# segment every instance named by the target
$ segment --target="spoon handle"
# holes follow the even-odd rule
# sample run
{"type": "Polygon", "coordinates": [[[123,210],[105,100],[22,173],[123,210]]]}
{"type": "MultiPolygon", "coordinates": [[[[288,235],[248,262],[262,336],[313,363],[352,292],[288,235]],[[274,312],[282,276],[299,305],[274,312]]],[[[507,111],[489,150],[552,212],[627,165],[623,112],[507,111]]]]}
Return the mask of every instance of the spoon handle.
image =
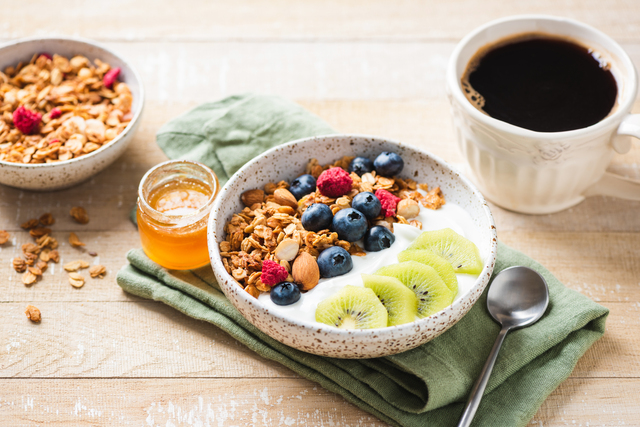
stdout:
{"type": "Polygon", "coordinates": [[[500,349],[509,328],[503,327],[500,332],[484,365],[480,375],[472,389],[462,416],[458,424],[458,427],[466,427],[470,426],[481,400],[492,371],[500,349]]]}

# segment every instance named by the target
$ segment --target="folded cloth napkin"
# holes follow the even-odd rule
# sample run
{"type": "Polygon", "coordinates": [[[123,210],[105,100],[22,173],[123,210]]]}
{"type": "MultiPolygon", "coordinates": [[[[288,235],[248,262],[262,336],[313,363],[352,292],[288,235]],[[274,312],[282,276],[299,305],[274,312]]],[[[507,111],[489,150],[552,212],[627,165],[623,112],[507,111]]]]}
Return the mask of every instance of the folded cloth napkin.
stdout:
{"type": "MultiPolygon", "coordinates": [[[[260,355],[284,365],[306,378],[316,382],[384,421],[399,427],[454,426],[460,416],[468,394],[483,365],[500,328],[486,311],[486,292],[465,317],[441,336],[417,348],[394,356],[363,360],[334,359],[308,354],[284,345],[264,334],[252,325],[236,310],[219,289],[210,267],[184,272],[166,270],[147,258],[142,249],[132,249],[127,256],[130,263],[118,272],[117,282],[127,292],[146,298],[164,302],[189,316],[214,324],[260,355]]],[[[525,426],[549,394],[570,375],[579,358],[604,332],[608,310],[580,294],[567,288],[542,266],[519,252],[500,243],[494,275],[510,266],[523,265],[534,269],[543,275],[549,285],[550,301],[547,312],[540,321],[531,327],[510,332],[504,343],[481,404],[473,422],[473,426],[525,426]]],[[[247,160],[274,145],[305,136],[334,133],[331,128],[314,115],[281,98],[255,95],[241,95],[201,106],[165,125],[158,133],[158,143],[170,157],[195,159],[208,163],[224,181],[247,160]]]]}

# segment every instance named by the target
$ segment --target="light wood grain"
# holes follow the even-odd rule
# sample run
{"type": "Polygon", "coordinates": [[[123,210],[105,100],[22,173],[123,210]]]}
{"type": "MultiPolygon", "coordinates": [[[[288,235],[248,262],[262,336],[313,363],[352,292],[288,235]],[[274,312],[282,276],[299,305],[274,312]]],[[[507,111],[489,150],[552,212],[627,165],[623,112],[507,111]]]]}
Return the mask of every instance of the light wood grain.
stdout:
{"type": "Polygon", "coordinates": [[[156,427],[177,426],[254,426],[258,427],[287,426],[315,427],[320,426],[354,426],[381,427],[386,425],[358,408],[348,405],[348,410],[341,410],[345,405],[341,397],[327,391],[313,383],[302,379],[270,379],[268,383],[247,379],[183,379],[160,378],[156,379],[105,379],[98,382],[91,379],[61,379],[29,380],[0,379],[0,420],[10,427],[33,427],[45,422],[47,426],[94,426],[98,425],[127,427],[152,426],[156,427]]]}
{"type": "MultiPolygon", "coordinates": [[[[221,330],[207,323],[190,318],[163,304],[141,300],[134,302],[97,303],[93,302],[73,302],[69,303],[31,302],[41,310],[43,321],[39,324],[30,323],[24,313],[26,304],[2,304],[3,320],[0,330],[3,345],[0,349],[0,377],[78,378],[83,377],[207,377],[252,378],[297,377],[293,372],[258,356],[221,330]]],[[[84,288],[93,286],[91,281],[84,288]]]]}
{"type": "MultiPolygon", "coordinates": [[[[40,425],[65,426],[73,425],[86,426],[183,426],[292,426],[312,427],[321,426],[350,426],[381,427],[387,425],[350,404],[346,411],[343,399],[303,379],[273,379],[267,384],[245,379],[103,379],[97,389],[95,379],[0,379],[0,419],[15,427],[31,427],[40,425]]],[[[620,379],[613,382],[608,378],[586,380],[570,378],[549,396],[530,425],[550,427],[569,426],[639,426],[640,407],[626,404],[631,397],[640,393],[640,379],[620,379]]]]}
{"type": "MultiPolygon", "coordinates": [[[[0,378],[144,378],[167,377],[246,378],[297,378],[297,374],[255,354],[214,326],[188,317],[162,304],[147,301],[99,303],[93,302],[75,302],[57,303],[32,301],[42,312],[43,320],[40,325],[33,325],[24,314],[26,303],[3,303],[4,322],[0,327],[0,337],[4,337],[0,349],[0,378]]],[[[640,327],[640,303],[604,303],[611,311],[607,323],[607,333],[580,360],[572,376],[579,378],[640,378],[640,343],[637,339],[637,332],[640,327]]]]}
{"type": "Polygon", "coordinates": [[[121,0],[91,4],[91,8],[74,0],[61,0],[54,3],[43,1],[26,2],[18,7],[12,4],[3,8],[4,24],[0,30],[0,37],[9,38],[48,34],[78,35],[107,40],[126,40],[135,41],[153,39],[173,41],[228,40],[251,40],[270,41],[282,39],[305,40],[353,40],[458,39],[476,27],[490,20],[510,15],[530,13],[558,15],[577,19],[597,27],[617,39],[626,40],[640,38],[640,30],[636,18],[640,12],[640,7],[635,0],[562,0],[512,1],[490,0],[479,3],[473,0],[456,0],[444,2],[411,0],[389,2],[382,0],[311,0],[303,2],[292,0],[278,0],[263,2],[258,0],[226,1],[191,0],[178,2],[164,2],[161,6],[153,0],[131,2],[121,0]]]}

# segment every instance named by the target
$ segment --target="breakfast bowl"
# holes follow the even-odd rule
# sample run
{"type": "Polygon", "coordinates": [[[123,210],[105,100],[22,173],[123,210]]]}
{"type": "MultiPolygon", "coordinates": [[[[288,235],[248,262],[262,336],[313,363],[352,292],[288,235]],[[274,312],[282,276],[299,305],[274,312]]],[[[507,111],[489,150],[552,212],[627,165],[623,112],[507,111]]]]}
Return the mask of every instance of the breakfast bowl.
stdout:
{"type": "Polygon", "coordinates": [[[123,153],[132,140],[139,123],[144,101],[144,92],[140,77],[135,69],[118,55],[92,41],[72,38],[56,38],[26,39],[12,42],[0,47],[0,70],[22,63],[28,63],[36,54],[59,55],[69,58],[79,55],[83,56],[93,63],[97,59],[110,65],[112,69],[121,68],[117,80],[127,84],[132,98],[129,116],[130,120],[126,127],[114,138],[103,143],[99,148],[74,158],[46,163],[25,163],[0,160],[0,184],[23,189],[40,191],[62,189],[78,184],[107,167],[123,153]]]}
{"type": "Polygon", "coordinates": [[[462,318],[479,298],[489,281],[495,264],[497,247],[496,228],[489,208],[483,197],[472,184],[441,159],[423,150],[389,139],[359,135],[332,135],[298,140],[275,147],[252,160],[235,173],[218,194],[208,222],[208,244],[212,268],[221,289],[231,302],[249,322],[274,339],[299,350],[318,355],[340,358],[373,358],[399,353],[416,347],[440,335],[462,318]],[[453,303],[435,314],[401,325],[370,329],[341,329],[321,323],[300,318],[278,309],[245,291],[225,268],[219,246],[226,238],[225,226],[233,216],[245,207],[240,197],[245,191],[264,187],[267,183],[285,180],[289,182],[304,173],[309,159],[316,158],[320,164],[331,164],[345,156],[362,156],[373,159],[382,152],[395,152],[404,160],[404,167],[398,177],[412,179],[419,183],[426,183],[431,187],[440,187],[447,203],[465,210],[483,264],[481,273],[465,289],[461,289],[453,303]]]}

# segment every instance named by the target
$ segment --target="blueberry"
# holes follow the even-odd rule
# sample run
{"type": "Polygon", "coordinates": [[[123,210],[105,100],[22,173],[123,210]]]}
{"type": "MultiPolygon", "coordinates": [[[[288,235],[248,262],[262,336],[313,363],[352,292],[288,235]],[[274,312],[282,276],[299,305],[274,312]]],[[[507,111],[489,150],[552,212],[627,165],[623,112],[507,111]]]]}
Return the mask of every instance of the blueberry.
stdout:
{"type": "Polygon", "coordinates": [[[349,242],[354,242],[361,239],[364,235],[367,229],[368,224],[364,214],[357,210],[352,208],[346,208],[337,212],[333,218],[332,225],[333,231],[337,232],[339,239],[348,241],[349,242]]]}
{"type": "Polygon", "coordinates": [[[389,177],[397,175],[402,171],[404,164],[403,160],[398,154],[391,152],[383,152],[375,159],[374,164],[377,174],[382,176],[389,177]]]}
{"type": "Polygon", "coordinates": [[[306,174],[300,176],[291,182],[289,190],[294,196],[298,200],[306,195],[311,193],[316,190],[316,179],[312,175],[306,174]]]}
{"type": "Polygon", "coordinates": [[[291,282],[283,282],[273,287],[270,292],[270,297],[273,302],[277,305],[288,305],[292,304],[296,302],[300,299],[301,295],[300,290],[296,284],[291,282]]]}
{"type": "Polygon", "coordinates": [[[363,192],[357,194],[352,201],[352,207],[357,210],[364,214],[367,219],[371,219],[376,218],[379,214],[381,210],[381,202],[373,193],[369,192],[363,192]]]}
{"type": "Polygon", "coordinates": [[[332,223],[333,217],[333,213],[328,205],[321,203],[315,203],[308,207],[303,214],[301,218],[301,221],[304,228],[309,231],[317,231],[329,229],[332,223]]]}
{"type": "Polygon", "coordinates": [[[354,172],[360,176],[361,176],[365,173],[371,172],[374,170],[374,166],[373,162],[369,159],[364,157],[355,157],[351,162],[348,167],[348,172],[354,172]]]}
{"type": "Polygon", "coordinates": [[[391,247],[395,240],[395,236],[390,230],[383,226],[375,226],[368,229],[364,237],[364,247],[366,251],[376,252],[391,247]]]}
{"type": "Polygon", "coordinates": [[[327,278],[342,275],[352,270],[353,266],[353,262],[351,256],[344,248],[337,246],[332,246],[321,252],[317,259],[317,261],[321,276],[327,278]]]}

